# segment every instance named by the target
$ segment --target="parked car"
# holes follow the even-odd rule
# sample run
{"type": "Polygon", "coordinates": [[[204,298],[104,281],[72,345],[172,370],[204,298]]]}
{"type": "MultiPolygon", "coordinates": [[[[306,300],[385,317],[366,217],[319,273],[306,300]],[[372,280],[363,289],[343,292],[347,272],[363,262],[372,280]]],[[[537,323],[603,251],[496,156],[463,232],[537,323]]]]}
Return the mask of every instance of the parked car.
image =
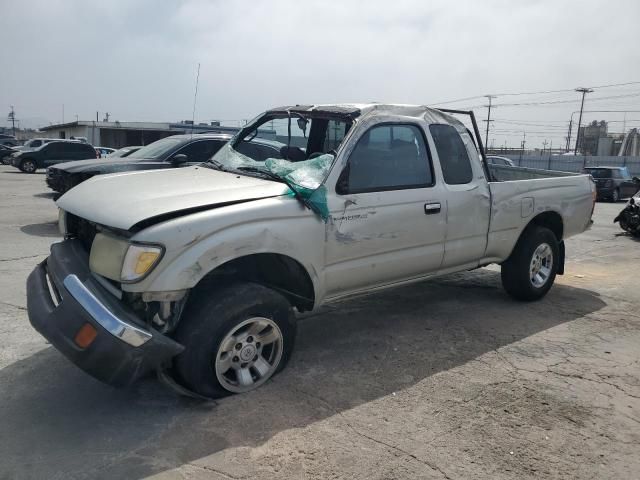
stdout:
{"type": "Polygon", "coordinates": [[[105,157],[115,152],[117,150],[112,148],[106,147],[94,147],[99,157],[100,158],[105,157]]]}
{"type": "Polygon", "coordinates": [[[62,165],[57,165],[48,169],[46,180],[48,186],[56,192],[63,193],[84,181],[96,175],[130,171],[176,168],[202,163],[212,157],[232,136],[227,134],[198,134],[194,135],[177,135],[164,138],[145,146],[123,158],[117,158],[107,157],[98,161],[73,162],[62,165]]]}
{"type": "Polygon", "coordinates": [[[620,201],[620,199],[632,197],[640,190],[640,179],[637,177],[632,177],[626,167],[588,167],[583,169],[583,172],[591,175],[595,180],[597,191],[597,195],[599,199],[608,199],[614,202],[620,201]]]}
{"type": "Polygon", "coordinates": [[[489,154],[486,158],[488,163],[491,165],[506,166],[512,167],[515,166],[512,160],[509,159],[505,157],[490,155],[489,154]]]}
{"type": "Polygon", "coordinates": [[[11,158],[12,165],[18,168],[25,173],[34,173],[38,169],[66,162],[83,159],[97,158],[97,154],[95,150],[91,145],[79,142],[63,141],[57,141],[53,140],[33,150],[26,150],[15,153],[11,158]]]}
{"type": "Polygon", "coordinates": [[[0,145],[0,160],[4,164],[10,164],[11,155],[13,155],[17,150],[13,147],[7,145],[1,144],[0,145]]]}
{"type": "Polygon", "coordinates": [[[130,146],[126,147],[123,147],[108,155],[110,159],[111,158],[124,158],[129,156],[133,153],[139,150],[143,146],[130,146]]]}
{"type": "Polygon", "coordinates": [[[16,147],[19,151],[33,150],[38,148],[47,143],[54,141],[67,141],[63,139],[45,138],[34,138],[26,141],[23,145],[16,147]]]}
{"type": "Polygon", "coordinates": [[[125,386],[154,369],[201,396],[216,397],[251,391],[282,369],[292,353],[296,327],[294,311],[303,312],[346,297],[496,263],[501,265],[503,286],[517,300],[541,299],[564,270],[564,240],[590,228],[596,189],[589,175],[537,171],[533,180],[529,170],[512,167],[523,179],[505,182],[492,180],[493,174],[462,122],[443,112],[420,106],[374,104],[281,107],[267,111],[243,129],[208,162],[187,168],[95,177],[60,197],[60,228],[66,240],[52,245],[50,257],[34,269],[27,281],[28,316],[32,325],[75,364],[103,382],[125,386]],[[262,159],[239,153],[259,136],[261,126],[273,124],[286,136],[276,158],[262,159]]]}
{"type": "Polygon", "coordinates": [[[0,134],[0,145],[3,145],[13,147],[18,146],[18,142],[15,136],[6,134],[0,134]]]}

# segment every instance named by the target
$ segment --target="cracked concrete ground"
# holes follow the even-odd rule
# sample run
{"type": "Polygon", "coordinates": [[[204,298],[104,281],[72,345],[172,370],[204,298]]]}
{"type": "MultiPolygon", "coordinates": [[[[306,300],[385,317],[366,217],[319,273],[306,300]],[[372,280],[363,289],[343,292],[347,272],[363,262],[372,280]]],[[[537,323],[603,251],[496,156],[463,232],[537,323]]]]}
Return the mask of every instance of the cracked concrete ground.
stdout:
{"type": "Polygon", "coordinates": [[[529,304],[516,303],[501,290],[498,268],[487,268],[343,302],[301,318],[296,351],[288,368],[257,392],[208,403],[179,398],[151,378],[128,390],[115,390],[89,378],[54,350],[29,326],[25,309],[25,278],[57,238],[56,211],[41,174],[27,175],[5,166],[0,167],[0,343],[0,479],[188,478],[192,479],[297,478],[428,479],[511,478],[631,479],[640,476],[640,300],[637,277],[640,264],[640,243],[624,235],[611,221],[623,204],[597,204],[593,230],[567,241],[568,269],[544,300],[529,304]]]}

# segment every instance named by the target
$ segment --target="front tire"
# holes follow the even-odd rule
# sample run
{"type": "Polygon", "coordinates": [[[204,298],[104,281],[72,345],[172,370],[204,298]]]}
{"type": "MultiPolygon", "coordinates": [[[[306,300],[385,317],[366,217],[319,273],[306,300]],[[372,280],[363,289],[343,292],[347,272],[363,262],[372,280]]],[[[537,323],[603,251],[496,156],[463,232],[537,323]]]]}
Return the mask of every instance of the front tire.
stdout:
{"type": "Polygon", "coordinates": [[[296,330],[295,320],[290,304],[281,294],[261,285],[252,283],[240,283],[220,289],[211,294],[202,290],[187,308],[175,335],[176,340],[185,346],[185,351],[175,358],[174,366],[179,380],[188,388],[206,397],[219,398],[235,393],[244,393],[259,387],[286,365],[293,349],[296,330]]]}
{"type": "Polygon", "coordinates": [[[553,232],[547,228],[533,225],[526,228],[518,241],[511,255],[501,266],[501,276],[503,286],[509,295],[519,300],[526,301],[531,301],[540,299],[549,291],[555,279],[559,263],[559,249],[558,240],[553,232]]]}
{"type": "Polygon", "coordinates": [[[25,173],[35,173],[37,169],[37,166],[34,160],[28,159],[24,159],[20,164],[20,170],[24,172],[25,173]]]}

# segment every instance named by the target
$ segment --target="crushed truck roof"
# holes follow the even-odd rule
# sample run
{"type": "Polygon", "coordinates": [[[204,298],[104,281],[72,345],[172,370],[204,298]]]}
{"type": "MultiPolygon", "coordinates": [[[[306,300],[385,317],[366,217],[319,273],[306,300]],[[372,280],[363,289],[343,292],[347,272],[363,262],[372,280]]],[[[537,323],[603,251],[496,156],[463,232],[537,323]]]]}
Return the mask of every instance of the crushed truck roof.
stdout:
{"type": "Polygon", "coordinates": [[[422,105],[370,103],[368,104],[334,104],[300,105],[284,106],[273,108],[265,112],[267,114],[277,114],[298,113],[304,115],[305,113],[326,114],[332,116],[339,116],[354,119],[360,117],[395,115],[419,119],[423,119],[430,123],[445,123],[450,124],[458,128],[465,128],[462,122],[461,122],[454,117],[439,110],[422,105]]]}

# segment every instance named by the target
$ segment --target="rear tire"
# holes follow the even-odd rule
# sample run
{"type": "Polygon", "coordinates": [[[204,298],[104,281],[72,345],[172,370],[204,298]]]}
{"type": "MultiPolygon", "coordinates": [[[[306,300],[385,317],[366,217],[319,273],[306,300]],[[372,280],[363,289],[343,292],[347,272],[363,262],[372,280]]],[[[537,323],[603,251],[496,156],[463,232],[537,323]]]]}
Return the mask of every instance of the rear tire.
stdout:
{"type": "Polygon", "coordinates": [[[176,332],[175,339],[187,348],[175,358],[174,365],[179,381],[194,392],[210,398],[219,398],[235,393],[244,393],[259,387],[286,366],[294,346],[296,327],[295,319],[289,302],[279,293],[261,285],[252,283],[239,283],[225,288],[220,288],[212,294],[208,291],[201,290],[187,308],[176,332]]]}
{"type": "Polygon", "coordinates": [[[501,275],[503,287],[511,297],[523,301],[531,301],[540,299],[548,292],[554,282],[560,260],[558,240],[552,231],[544,227],[532,225],[526,228],[517,243],[511,255],[501,266],[501,275]]]}
{"type": "Polygon", "coordinates": [[[25,159],[21,161],[19,169],[25,173],[35,173],[37,169],[37,165],[34,160],[29,159],[25,159]]]}
{"type": "Polygon", "coordinates": [[[618,188],[617,188],[613,191],[612,196],[612,198],[611,199],[613,203],[617,203],[620,199],[620,193],[618,188]]]}

